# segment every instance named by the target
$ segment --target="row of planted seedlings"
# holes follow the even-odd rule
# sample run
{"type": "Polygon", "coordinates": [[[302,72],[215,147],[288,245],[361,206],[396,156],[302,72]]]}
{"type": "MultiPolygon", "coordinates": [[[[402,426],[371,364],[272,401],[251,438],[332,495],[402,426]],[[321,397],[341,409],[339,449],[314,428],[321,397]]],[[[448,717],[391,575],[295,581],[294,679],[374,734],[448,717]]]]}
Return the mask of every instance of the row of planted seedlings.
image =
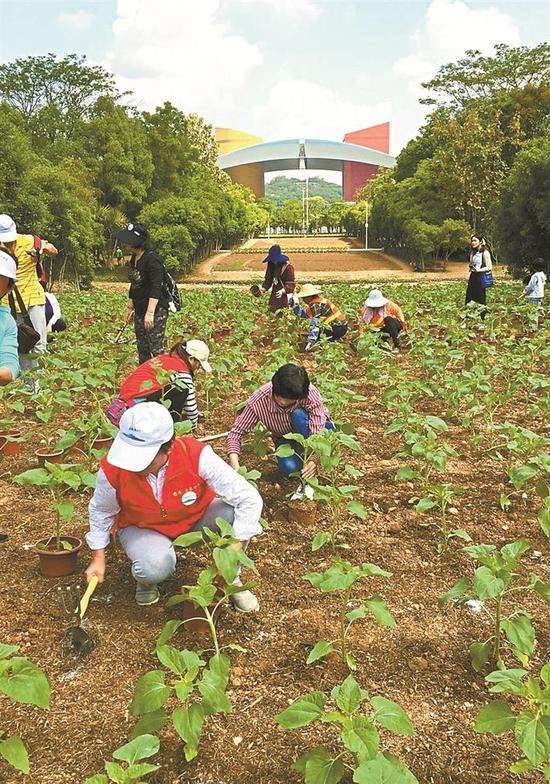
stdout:
{"type": "MultiPolygon", "coordinates": [[[[440,606],[451,603],[456,607],[468,604],[486,615],[490,631],[484,639],[470,644],[470,658],[474,672],[481,672],[488,664],[498,667],[486,677],[492,693],[507,693],[518,699],[512,704],[500,698],[481,709],[475,721],[475,731],[499,734],[513,730],[518,747],[525,757],[509,765],[510,772],[518,774],[538,770],[548,777],[550,753],[550,664],[543,664],[538,681],[526,668],[535,652],[536,641],[533,617],[519,604],[519,597],[529,594],[550,603],[550,587],[532,573],[528,579],[519,571],[521,558],[529,549],[528,543],[522,538],[499,548],[491,544],[469,544],[461,549],[477,563],[473,577],[461,577],[451,589],[440,597],[440,606]],[[515,660],[522,664],[521,668],[506,664],[515,660]]],[[[433,523],[439,530],[438,552],[444,552],[451,538],[457,537],[471,542],[471,537],[464,529],[450,530],[447,521],[447,509],[453,498],[461,489],[444,480],[448,457],[457,457],[456,450],[443,438],[449,429],[444,419],[431,415],[421,415],[415,412],[411,401],[418,400],[420,392],[426,397],[435,397],[434,389],[422,382],[412,383],[410,393],[401,386],[389,390],[385,401],[395,415],[386,432],[402,432],[404,450],[395,456],[408,462],[397,470],[396,480],[414,480],[420,493],[410,499],[419,515],[437,509],[437,516],[433,523]]],[[[540,496],[541,508],[537,516],[544,533],[548,536],[548,455],[543,450],[549,442],[531,431],[505,422],[501,426],[492,419],[488,437],[493,440],[493,430],[501,440],[497,450],[507,450],[507,476],[512,489],[500,497],[500,508],[508,510],[513,494],[526,497],[529,490],[540,496]]],[[[485,392],[490,393],[492,387],[485,377],[485,392]]],[[[472,446],[479,446],[480,438],[475,438],[472,446]]],[[[464,378],[457,378],[464,390],[464,378]]]]}

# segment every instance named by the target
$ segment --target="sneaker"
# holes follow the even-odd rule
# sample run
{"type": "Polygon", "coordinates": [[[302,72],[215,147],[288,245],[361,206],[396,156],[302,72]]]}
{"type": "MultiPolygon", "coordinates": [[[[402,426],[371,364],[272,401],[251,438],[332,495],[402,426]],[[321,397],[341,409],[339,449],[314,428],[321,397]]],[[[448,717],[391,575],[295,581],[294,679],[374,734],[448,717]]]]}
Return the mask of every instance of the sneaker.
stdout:
{"type": "Polygon", "coordinates": [[[159,601],[160,595],[157,585],[137,582],[135,597],[136,603],[140,606],[147,606],[155,604],[159,601]]]}
{"type": "MultiPolygon", "coordinates": [[[[244,590],[237,593],[232,594],[230,598],[230,602],[237,611],[242,612],[257,612],[259,609],[259,602],[256,596],[249,590],[244,590]]],[[[240,581],[235,581],[235,585],[241,585],[240,581]]]]}

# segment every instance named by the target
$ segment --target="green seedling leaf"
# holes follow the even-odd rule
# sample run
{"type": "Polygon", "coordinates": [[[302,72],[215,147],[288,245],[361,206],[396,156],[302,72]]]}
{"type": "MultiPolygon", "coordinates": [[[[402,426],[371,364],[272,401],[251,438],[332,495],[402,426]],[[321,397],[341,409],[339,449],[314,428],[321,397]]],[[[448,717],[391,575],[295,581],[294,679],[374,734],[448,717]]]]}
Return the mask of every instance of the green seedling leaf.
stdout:
{"type": "Polygon", "coordinates": [[[448,432],[448,427],[445,421],[438,417],[429,415],[425,419],[426,424],[427,424],[434,429],[441,432],[448,432]]]}
{"type": "Polygon", "coordinates": [[[505,692],[520,696],[526,694],[527,690],[526,686],[520,680],[527,674],[527,670],[517,668],[515,669],[501,670],[497,670],[486,676],[485,680],[489,683],[496,684],[490,688],[490,692],[495,693],[505,692]]]}
{"type": "Polygon", "coordinates": [[[134,726],[132,730],[131,737],[136,738],[141,735],[157,733],[165,724],[168,718],[166,711],[162,707],[157,710],[143,715],[134,726]]]}
{"type": "Polygon", "coordinates": [[[24,774],[28,774],[30,770],[28,754],[25,746],[22,740],[17,736],[12,736],[4,740],[0,740],[0,755],[13,767],[24,774]]]}
{"type": "Polygon", "coordinates": [[[503,620],[501,625],[509,641],[514,649],[527,656],[532,656],[535,644],[535,631],[530,616],[525,613],[520,613],[515,618],[507,620],[503,620]]]}
{"type": "Polygon", "coordinates": [[[491,646],[489,642],[486,643],[476,642],[471,645],[469,650],[472,667],[475,672],[480,672],[490,659],[491,655],[491,646]]]}
{"type": "Polygon", "coordinates": [[[295,454],[294,450],[290,445],[286,444],[282,444],[275,450],[275,455],[280,458],[287,458],[292,456],[295,454]]]}
{"type": "Polygon", "coordinates": [[[547,762],[550,757],[550,716],[541,715],[535,714],[530,711],[525,710],[520,713],[517,718],[515,724],[515,737],[519,747],[524,753],[531,763],[538,765],[547,762]]]}
{"type": "Polygon", "coordinates": [[[151,734],[145,734],[137,737],[128,743],[119,748],[113,752],[113,758],[124,761],[131,765],[141,760],[152,756],[157,753],[160,747],[160,742],[158,738],[151,734]]]}
{"type": "Polygon", "coordinates": [[[415,506],[415,511],[420,514],[424,513],[428,511],[436,506],[436,502],[432,498],[426,497],[420,499],[415,506]]]}
{"type": "Polygon", "coordinates": [[[178,734],[185,744],[184,749],[186,761],[189,762],[197,756],[198,752],[198,747],[204,719],[204,711],[201,703],[193,703],[187,708],[176,708],[173,713],[172,718],[173,724],[178,734]]]}
{"type": "Polygon", "coordinates": [[[198,531],[192,531],[181,535],[174,540],[173,543],[174,546],[183,547],[188,547],[198,543],[202,541],[203,539],[202,533],[198,531]]]}
{"type": "Polygon", "coordinates": [[[396,481],[407,480],[415,478],[417,474],[415,470],[408,466],[401,466],[396,473],[395,478],[396,481]]]}
{"type": "Polygon", "coordinates": [[[374,616],[379,625],[389,627],[396,626],[396,622],[382,598],[382,597],[376,594],[365,602],[365,605],[374,616]]]}
{"type": "Polygon", "coordinates": [[[323,692],[313,692],[310,694],[297,700],[286,709],[276,716],[276,720],[279,725],[285,729],[292,729],[301,727],[311,723],[321,716],[327,698],[323,692]]]}
{"type": "Polygon", "coordinates": [[[347,510],[352,514],[358,517],[362,520],[366,520],[369,515],[368,510],[359,502],[355,500],[351,500],[347,505],[347,510]]]}
{"type": "Polygon", "coordinates": [[[383,755],[380,755],[373,760],[362,762],[354,772],[353,781],[357,784],[418,784],[417,780],[411,772],[395,758],[383,755]]]}
{"type": "Polygon", "coordinates": [[[528,481],[537,475],[537,467],[530,465],[523,465],[511,469],[508,473],[511,482],[516,490],[520,490],[524,488],[528,481]]]}
{"type": "Polygon", "coordinates": [[[448,603],[457,599],[464,595],[468,589],[469,585],[467,577],[461,577],[449,591],[440,595],[438,601],[440,607],[441,607],[448,603]]]}
{"type": "Polygon", "coordinates": [[[531,586],[545,601],[550,603],[550,583],[544,583],[535,575],[531,575],[531,586]]]}
{"type": "Polygon", "coordinates": [[[130,709],[132,715],[140,715],[153,712],[164,706],[170,694],[170,690],[165,684],[165,673],[161,670],[153,670],[144,674],[137,682],[130,709]]]}
{"type": "Polygon", "coordinates": [[[509,731],[514,728],[516,721],[516,717],[507,702],[503,700],[497,700],[483,707],[476,717],[474,727],[476,732],[481,733],[502,734],[509,731]]]}
{"type": "Polygon", "coordinates": [[[11,645],[0,643],[0,660],[8,657],[19,650],[19,646],[15,645],[11,645]]]}
{"type": "Polygon", "coordinates": [[[326,544],[327,542],[331,540],[331,534],[328,532],[320,532],[315,535],[312,544],[312,551],[316,551],[326,544]]]}
{"type": "Polygon", "coordinates": [[[505,545],[501,548],[501,552],[506,561],[511,562],[516,562],[529,548],[529,544],[523,539],[519,539],[519,540],[505,545]]]}
{"type": "Polygon", "coordinates": [[[363,716],[355,716],[351,720],[341,731],[342,740],[347,749],[356,754],[359,762],[373,759],[377,756],[379,749],[379,735],[375,726],[370,720],[363,716]]]}
{"type": "Polygon", "coordinates": [[[468,532],[463,529],[456,529],[451,532],[450,537],[453,537],[462,539],[462,540],[471,542],[472,541],[472,537],[470,536],[468,532]]]}
{"type": "Polygon", "coordinates": [[[494,598],[503,592],[510,581],[510,575],[504,573],[503,577],[498,577],[486,566],[477,568],[474,574],[473,587],[477,595],[481,600],[494,598]]]}
{"type": "Polygon", "coordinates": [[[5,694],[17,702],[27,704],[32,704],[44,709],[49,708],[51,689],[48,679],[43,672],[24,657],[15,657],[9,660],[9,668],[0,677],[0,692],[5,694]]]}
{"type": "Polygon", "coordinates": [[[346,677],[341,685],[334,687],[331,692],[331,696],[335,700],[338,707],[343,713],[349,716],[356,711],[365,697],[365,694],[351,674],[346,677]]]}
{"type": "Polygon", "coordinates": [[[180,627],[183,623],[183,621],[178,619],[174,619],[167,622],[163,628],[156,642],[156,650],[157,650],[168,642],[180,627]]]}
{"type": "Polygon", "coordinates": [[[333,759],[328,751],[321,747],[316,747],[303,754],[293,765],[294,769],[299,771],[304,777],[305,784],[337,784],[342,779],[344,772],[344,766],[341,759],[333,759]]]}
{"type": "Polygon", "coordinates": [[[314,647],[310,653],[307,659],[306,663],[310,664],[326,656],[334,650],[334,648],[332,644],[324,640],[320,640],[314,647]]]}
{"type": "Polygon", "coordinates": [[[512,764],[509,768],[509,772],[519,774],[532,771],[536,769],[536,766],[534,765],[526,759],[524,759],[512,764]]]}
{"type": "Polygon", "coordinates": [[[366,618],[366,609],[363,605],[355,609],[346,613],[346,617],[349,622],[352,623],[359,619],[366,618]]]}
{"type": "Polygon", "coordinates": [[[106,774],[97,774],[85,780],[84,784],[109,784],[109,780],[106,774]]]}
{"type": "Polygon", "coordinates": [[[415,733],[414,728],[408,716],[401,706],[392,701],[382,697],[372,697],[370,701],[375,711],[373,719],[387,729],[400,735],[409,736],[415,733]]]}
{"type": "Polygon", "coordinates": [[[236,578],[239,564],[239,556],[237,551],[228,547],[220,548],[216,547],[213,551],[213,558],[216,565],[225,582],[229,584],[236,578]]]}
{"type": "Polygon", "coordinates": [[[181,675],[189,671],[193,671],[198,672],[199,668],[205,664],[195,652],[187,650],[180,650],[168,645],[164,645],[157,648],[156,653],[159,661],[174,673],[181,675]]]}

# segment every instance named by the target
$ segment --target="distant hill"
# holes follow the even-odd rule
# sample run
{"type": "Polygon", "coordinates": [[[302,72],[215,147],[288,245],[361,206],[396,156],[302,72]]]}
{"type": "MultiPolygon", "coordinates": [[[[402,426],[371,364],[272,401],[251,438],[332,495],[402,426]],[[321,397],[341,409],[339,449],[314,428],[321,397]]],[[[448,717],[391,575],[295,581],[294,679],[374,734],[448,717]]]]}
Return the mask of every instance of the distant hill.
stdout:
{"type": "MultiPolygon", "coordinates": [[[[280,204],[289,199],[301,199],[303,190],[303,181],[292,177],[278,176],[265,185],[265,195],[277,203],[280,204]]],[[[309,179],[309,196],[320,196],[330,203],[342,199],[342,189],[340,185],[327,181],[320,177],[316,176],[309,179]]]]}

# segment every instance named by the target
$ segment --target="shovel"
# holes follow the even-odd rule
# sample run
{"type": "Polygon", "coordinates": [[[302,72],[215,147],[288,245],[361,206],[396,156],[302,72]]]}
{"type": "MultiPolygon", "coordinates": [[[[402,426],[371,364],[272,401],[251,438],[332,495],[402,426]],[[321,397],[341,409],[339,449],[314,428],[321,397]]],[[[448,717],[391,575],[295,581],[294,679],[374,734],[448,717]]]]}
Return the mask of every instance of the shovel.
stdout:
{"type": "Polygon", "coordinates": [[[75,623],[66,630],[63,639],[63,643],[66,649],[82,657],[88,656],[94,648],[94,642],[87,632],[82,629],[80,624],[88,607],[89,602],[98,584],[98,580],[97,576],[93,575],[84,594],[75,610],[75,623]]]}
{"type": "Polygon", "coordinates": [[[125,321],[125,322],[119,330],[116,335],[114,339],[110,337],[110,342],[117,344],[119,343],[126,328],[128,324],[129,323],[125,321]]]}

